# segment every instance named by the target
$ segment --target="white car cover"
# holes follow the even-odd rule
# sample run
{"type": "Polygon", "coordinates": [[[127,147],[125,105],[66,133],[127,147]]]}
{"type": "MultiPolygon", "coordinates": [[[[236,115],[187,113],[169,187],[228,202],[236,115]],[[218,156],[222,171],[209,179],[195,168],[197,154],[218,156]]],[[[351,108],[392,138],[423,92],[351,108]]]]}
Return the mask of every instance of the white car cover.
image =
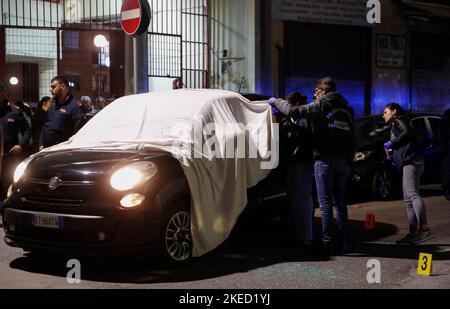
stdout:
{"type": "Polygon", "coordinates": [[[49,151],[84,148],[119,148],[154,147],[168,152],[180,161],[187,179],[192,197],[191,212],[192,217],[191,226],[193,241],[193,256],[199,256],[217,247],[227,238],[247,202],[247,189],[255,185],[269,174],[270,170],[278,165],[278,128],[273,124],[270,106],[264,102],[251,102],[236,93],[219,90],[177,90],[169,92],[151,93],[127,96],[118,99],[101,111],[68,141],[44,150],[49,151]]]}

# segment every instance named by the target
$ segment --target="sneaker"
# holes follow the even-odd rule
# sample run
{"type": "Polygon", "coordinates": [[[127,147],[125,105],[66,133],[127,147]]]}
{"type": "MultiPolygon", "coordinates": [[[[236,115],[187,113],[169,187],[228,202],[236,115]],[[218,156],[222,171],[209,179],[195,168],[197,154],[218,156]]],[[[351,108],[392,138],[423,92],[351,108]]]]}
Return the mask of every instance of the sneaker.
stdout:
{"type": "Polygon", "coordinates": [[[430,231],[429,229],[427,230],[419,230],[416,234],[412,241],[413,244],[418,244],[424,242],[433,238],[433,236],[430,231]]]}
{"type": "Polygon", "coordinates": [[[396,244],[401,245],[409,245],[414,243],[413,241],[415,238],[415,234],[410,234],[412,233],[408,234],[404,237],[399,240],[396,241],[396,244]]]}
{"type": "Polygon", "coordinates": [[[309,252],[312,251],[312,245],[310,241],[300,241],[296,243],[295,248],[296,250],[301,251],[305,251],[309,252]]]}

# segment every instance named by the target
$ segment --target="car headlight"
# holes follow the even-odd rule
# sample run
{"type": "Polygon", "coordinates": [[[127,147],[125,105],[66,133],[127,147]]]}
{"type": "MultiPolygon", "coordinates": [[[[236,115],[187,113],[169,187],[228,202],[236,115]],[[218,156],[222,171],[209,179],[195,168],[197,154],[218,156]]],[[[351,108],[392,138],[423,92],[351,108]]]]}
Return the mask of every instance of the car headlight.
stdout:
{"type": "Polygon", "coordinates": [[[126,191],[132,189],[155,176],[157,172],[157,168],[154,163],[148,162],[137,162],[125,166],[114,172],[110,179],[110,183],[113,188],[119,191],[126,191]]]}
{"type": "Polygon", "coordinates": [[[356,152],[353,161],[356,162],[363,161],[367,159],[374,154],[374,151],[363,151],[359,152],[356,152]]]}
{"type": "Polygon", "coordinates": [[[122,207],[130,209],[141,205],[144,201],[145,200],[145,196],[141,194],[136,193],[132,193],[124,197],[120,202],[120,204],[122,207]]]}
{"type": "Polygon", "coordinates": [[[14,182],[15,183],[19,181],[24,174],[27,167],[30,162],[31,162],[32,158],[30,158],[32,157],[28,158],[22,162],[16,167],[13,178],[14,182]]]}

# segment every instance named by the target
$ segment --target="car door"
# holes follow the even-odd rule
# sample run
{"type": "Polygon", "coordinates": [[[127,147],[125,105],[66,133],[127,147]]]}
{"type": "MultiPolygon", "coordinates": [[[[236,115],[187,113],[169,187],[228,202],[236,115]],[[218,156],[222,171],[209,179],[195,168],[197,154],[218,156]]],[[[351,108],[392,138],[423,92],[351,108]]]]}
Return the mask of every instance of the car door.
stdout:
{"type": "Polygon", "coordinates": [[[433,143],[434,136],[427,116],[419,116],[412,118],[411,123],[416,133],[419,137],[423,145],[421,145],[424,150],[423,158],[424,156],[425,169],[421,179],[421,184],[428,184],[437,183],[436,179],[439,179],[440,160],[438,160],[439,156],[435,143],[433,143]]]}
{"type": "Polygon", "coordinates": [[[427,116],[426,120],[429,142],[425,151],[424,156],[427,161],[427,169],[428,167],[427,175],[429,182],[435,184],[441,182],[442,166],[443,154],[440,148],[439,143],[439,130],[441,122],[441,117],[437,116],[427,116]]]}

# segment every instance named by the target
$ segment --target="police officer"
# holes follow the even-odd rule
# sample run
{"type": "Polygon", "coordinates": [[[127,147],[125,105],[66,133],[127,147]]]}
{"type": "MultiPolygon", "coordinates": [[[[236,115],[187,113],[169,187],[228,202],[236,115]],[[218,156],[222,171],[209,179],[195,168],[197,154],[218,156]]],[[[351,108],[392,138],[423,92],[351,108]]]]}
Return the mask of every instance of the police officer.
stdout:
{"type": "Polygon", "coordinates": [[[332,78],[326,77],[317,82],[314,94],[314,101],[310,104],[302,106],[293,106],[282,100],[273,98],[269,100],[270,104],[278,109],[284,114],[294,119],[311,118],[313,130],[313,144],[314,170],[317,192],[322,218],[322,242],[324,253],[331,254],[335,249],[341,252],[345,251],[347,246],[346,235],[348,216],[346,201],[346,180],[350,173],[350,168],[349,164],[353,159],[355,144],[353,123],[354,115],[353,109],[341,94],[336,91],[336,84],[332,78]],[[337,209],[337,240],[333,234],[333,207],[337,209]]]}
{"type": "MultiPolygon", "coordinates": [[[[313,196],[312,196],[314,177],[314,167],[313,158],[311,121],[305,118],[294,121],[286,116],[280,123],[281,127],[279,132],[283,132],[283,127],[287,128],[288,132],[288,137],[287,144],[290,146],[288,155],[290,156],[291,162],[289,169],[287,181],[289,203],[288,212],[291,226],[290,228],[293,233],[297,248],[302,249],[312,250],[313,230],[313,196]]],[[[307,105],[307,98],[298,92],[292,92],[287,97],[287,102],[293,106],[307,105]]]]}
{"type": "Polygon", "coordinates": [[[67,140],[79,130],[82,124],[82,117],[83,111],[71,93],[68,81],[64,76],[56,76],[51,81],[50,90],[54,103],[49,108],[46,115],[46,120],[44,124],[39,144],[39,150],[58,144],[67,140]]]}
{"type": "Polygon", "coordinates": [[[4,153],[2,161],[3,165],[2,174],[2,197],[5,197],[8,186],[12,183],[14,170],[16,167],[24,157],[25,151],[30,145],[32,134],[31,128],[22,111],[14,102],[9,102],[5,114],[1,119],[1,121],[3,132],[3,145],[4,153]],[[19,139],[19,135],[21,135],[20,141],[19,139]]]}

